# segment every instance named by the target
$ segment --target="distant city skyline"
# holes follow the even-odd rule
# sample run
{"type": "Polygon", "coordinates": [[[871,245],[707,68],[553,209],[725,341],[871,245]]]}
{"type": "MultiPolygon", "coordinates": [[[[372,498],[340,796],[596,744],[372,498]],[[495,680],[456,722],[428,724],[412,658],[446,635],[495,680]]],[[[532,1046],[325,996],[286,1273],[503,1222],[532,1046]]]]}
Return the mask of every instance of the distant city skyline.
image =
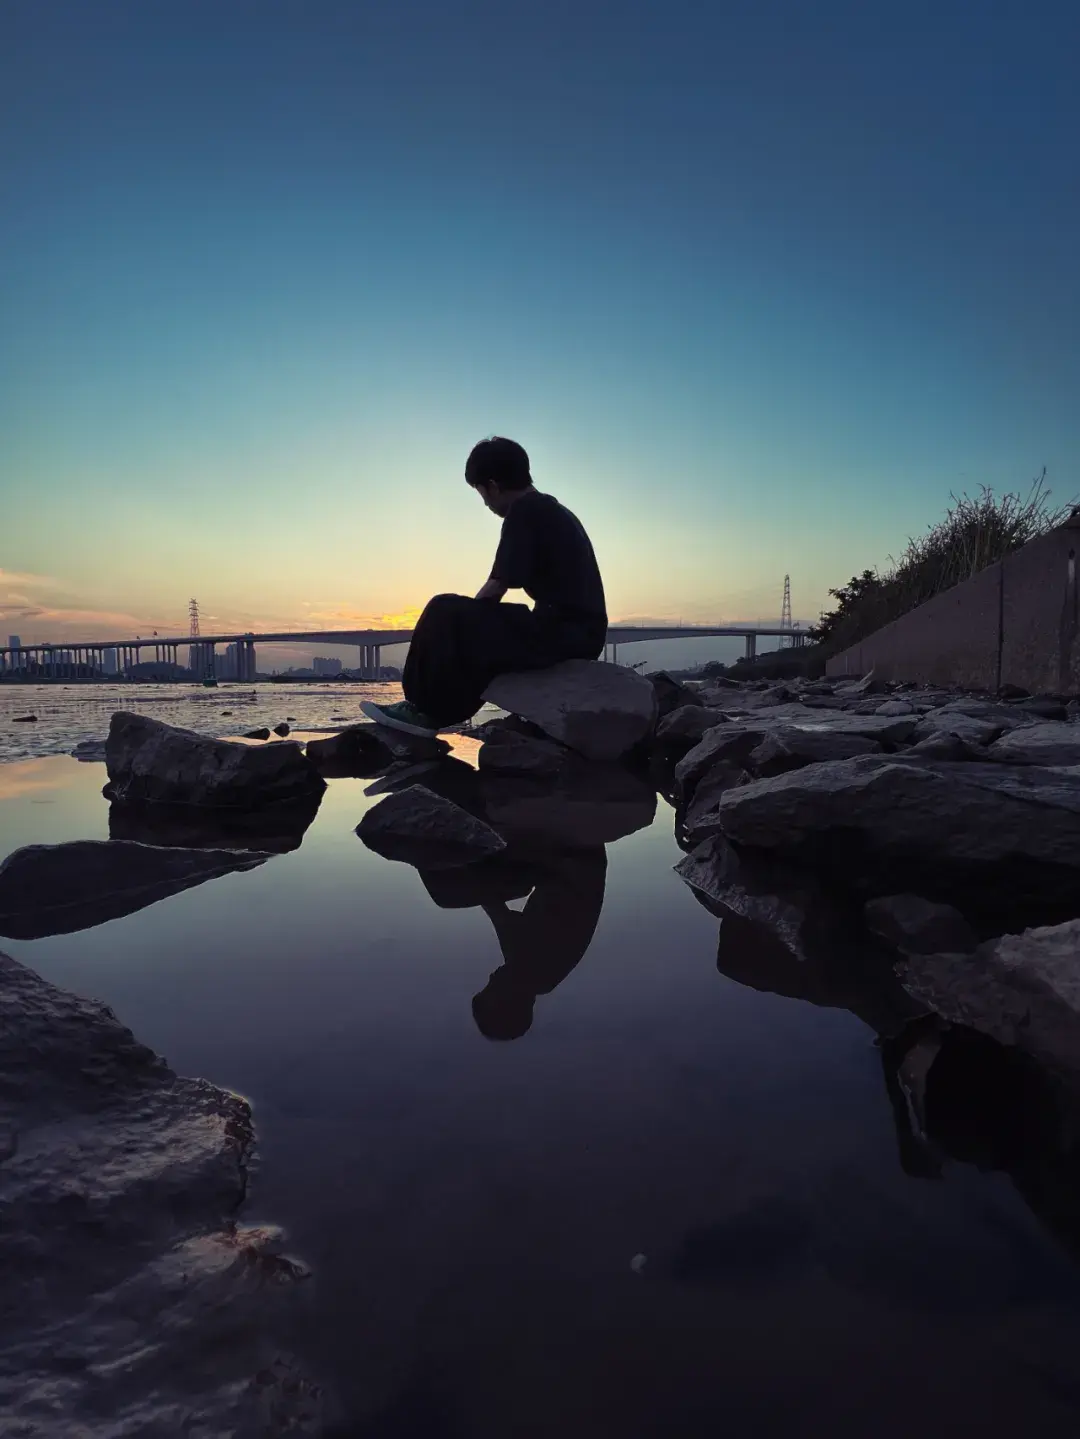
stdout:
{"type": "Polygon", "coordinates": [[[510,433],[530,450],[536,480],[580,514],[597,547],[613,619],[710,621],[775,616],[790,572],[796,614],[811,620],[849,575],[882,564],[944,512],[951,492],[1022,487],[1045,466],[1058,503],[1080,492],[1080,193],[1072,182],[1080,106],[1074,71],[1080,8],[1047,0],[976,7],[953,0],[889,8],[843,0],[702,6],[682,0],[524,7],[403,0],[392,6],[145,5],[133,0],[8,0],[2,57],[6,225],[0,267],[0,461],[6,503],[0,546],[0,623],[30,638],[63,642],[181,629],[186,596],[199,594],[207,622],[230,632],[407,623],[435,591],[475,592],[487,575],[499,531],[462,479],[466,452],[485,433],[510,433]]]}

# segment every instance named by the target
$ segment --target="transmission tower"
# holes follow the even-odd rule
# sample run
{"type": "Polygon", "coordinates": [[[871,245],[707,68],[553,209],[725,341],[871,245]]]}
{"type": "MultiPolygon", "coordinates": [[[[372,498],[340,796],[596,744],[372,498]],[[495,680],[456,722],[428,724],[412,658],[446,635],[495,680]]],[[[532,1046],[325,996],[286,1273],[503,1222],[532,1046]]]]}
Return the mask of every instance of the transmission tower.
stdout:
{"type": "Polygon", "coordinates": [[[189,617],[189,635],[192,642],[189,647],[188,660],[190,669],[194,675],[201,677],[205,668],[203,651],[203,647],[199,641],[200,629],[199,609],[197,599],[191,598],[188,605],[189,617]]]}
{"type": "Polygon", "coordinates": [[[780,643],[781,648],[793,647],[794,643],[792,616],[790,576],[785,574],[780,627],[782,633],[780,643]]]}

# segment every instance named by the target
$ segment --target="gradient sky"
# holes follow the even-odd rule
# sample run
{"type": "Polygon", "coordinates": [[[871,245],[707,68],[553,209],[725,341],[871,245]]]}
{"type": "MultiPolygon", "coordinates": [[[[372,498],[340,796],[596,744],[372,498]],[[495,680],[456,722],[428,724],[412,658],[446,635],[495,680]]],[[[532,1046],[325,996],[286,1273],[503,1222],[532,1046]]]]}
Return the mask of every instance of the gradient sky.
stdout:
{"type": "Polygon", "coordinates": [[[886,558],[945,510],[951,490],[1024,485],[1045,464],[1056,501],[1080,493],[1080,8],[1077,4],[760,0],[744,3],[444,0],[7,0],[0,14],[0,627],[30,640],[184,627],[190,594],[219,628],[324,627],[411,613],[435,590],[474,591],[487,575],[497,524],[462,482],[463,459],[475,439],[500,431],[527,445],[537,483],[572,505],[590,529],[605,572],[612,616],[712,621],[777,615],[784,573],[791,572],[796,616],[815,617],[830,586],[886,558]]]}

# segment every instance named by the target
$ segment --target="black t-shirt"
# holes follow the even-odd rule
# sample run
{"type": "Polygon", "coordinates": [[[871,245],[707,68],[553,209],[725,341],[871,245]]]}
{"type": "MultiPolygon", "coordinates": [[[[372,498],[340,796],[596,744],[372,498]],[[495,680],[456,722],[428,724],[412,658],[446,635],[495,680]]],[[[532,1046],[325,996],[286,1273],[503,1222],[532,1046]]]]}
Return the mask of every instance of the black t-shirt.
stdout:
{"type": "Polygon", "coordinates": [[[537,613],[568,620],[600,620],[606,625],[606,605],[602,581],[590,540],[579,519],[552,496],[532,490],[516,501],[503,521],[501,537],[492,572],[494,577],[511,589],[521,588],[534,600],[537,613]]]}

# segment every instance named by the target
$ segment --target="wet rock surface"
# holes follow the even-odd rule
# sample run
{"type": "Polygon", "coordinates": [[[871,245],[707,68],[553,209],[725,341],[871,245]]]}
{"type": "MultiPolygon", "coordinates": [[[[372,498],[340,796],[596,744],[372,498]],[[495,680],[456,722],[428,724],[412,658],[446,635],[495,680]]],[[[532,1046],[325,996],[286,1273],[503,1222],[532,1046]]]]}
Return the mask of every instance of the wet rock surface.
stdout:
{"type": "Polygon", "coordinates": [[[662,719],[680,708],[702,706],[704,702],[698,691],[675,679],[665,671],[652,673],[648,677],[656,693],[658,718],[662,719]]]}
{"type": "Polygon", "coordinates": [[[287,742],[259,747],[204,737],[142,716],[120,712],[113,716],[106,745],[109,798],[144,804],[163,803],[208,807],[253,809],[321,794],[325,784],[299,745],[287,742]]]}
{"type": "Polygon", "coordinates": [[[368,846],[388,858],[401,858],[413,863],[420,854],[428,865],[440,867],[471,863],[497,854],[506,848],[505,842],[491,826],[450,800],[418,783],[389,794],[365,814],[356,832],[368,846]]]}
{"type": "Polygon", "coordinates": [[[77,841],[56,845],[31,845],[15,851],[0,864],[0,936],[24,940],[74,932],[141,909],[177,893],[223,875],[260,866],[269,856],[240,851],[194,848],[160,848],[132,841],[77,841]]]}
{"type": "Polygon", "coordinates": [[[9,1433],[41,1437],[204,1434],[210,1439],[255,1439],[320,1432],[321,1395],[272,1335],[271,1317],[305,1270],[284,1253],[280,1232],[241,1225],[236,1215],[245,1200],[254,1139],[249,1106],[240,1098],[199,1080],[181,1079],[125,1029],[104,1005],[58,990],[6,955],[0,954],[0,1215],[0,1259],[4,1274],[4,1301],[0,1308],[0,1406],[9,1433]]]}
{"type": "Polygon", "coordinates": [[[699,703],[684,705],[667,713],[660,721],[657,728],[657,739],[669,746],[681,744],[686,749],[700,741],[709,730],[727,722],[727,715],[722,711],[699,703]]]}
{"type": "Polygon", "coordinates": [[[1074,1077],[1080,1064],[1080,919],[1056,926],[1034,928],[1019,934],[1004,935],[981,944],[972,954],[942,953],[907,956],[897,968],[907,991],[948,1020],[968,1026],[1008,1046],[1014,1046],[1074,1077]]]}
{"type": "Polygon", "coordinates": [[[449,753],[450,746],[443,740],[412,736],[373,722],[361,722],[323,740],[309,740],[306,746],[306,754],[321,776],[329,777],[373,777],[395,762],[416,762],[437,758],[449,753]]]}
{"type": "MultiPolygon", "coordinates": [[[[723,915],[731,943],[746,926],[754,947],[777,945],[800,962],[807,961],[807,914],[860,913],[865,940],[836,942],[858,968],[874,968],[873,945],[894,959],[909,1002],[944,1026],[961,1025],[1080,1078],[1080,725],[1057,698],[960,695],[881,685],[870,675],[858,683],[724,686],[724,723],[709,728],[681,758],[663,757],[659,732],[653,770],[676,804],[676,837],[690,852],[676,869],[701,898],[723,915]]],[[[913,1039],[907,1063],[912,1072],[933,1063],[942,1040],[913,1039]]]]}
{"type": "Polygon", "coordinates": [[[620,759],[651,735],[656,725],[658,702],[653,683],[630,669],[597,661],[572,660],[544,670],[505,674],[494,680],[485,693],[484,700],[537,725],[544,733],[586,758],[602,762],[620,759]]]}

